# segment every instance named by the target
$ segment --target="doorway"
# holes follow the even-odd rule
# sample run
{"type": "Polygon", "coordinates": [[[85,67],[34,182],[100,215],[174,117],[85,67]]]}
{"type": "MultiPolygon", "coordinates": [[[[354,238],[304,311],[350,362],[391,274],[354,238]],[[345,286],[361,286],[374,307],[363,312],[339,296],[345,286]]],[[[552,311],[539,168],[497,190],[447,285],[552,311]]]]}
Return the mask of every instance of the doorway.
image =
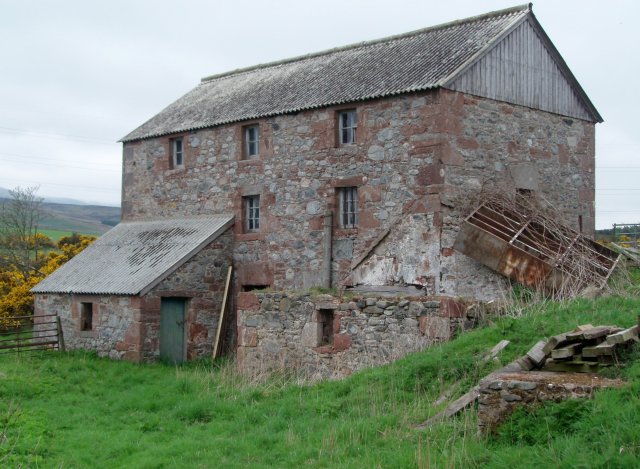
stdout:
{"type": "Polygon", "coordinates": [[[184,362],[186,357],[185,336],[185,326],[186,306],[187,300],[184,298],[161,298],[160,333],[159,343],[160,349],[160,359],[176,364],[184,362]]]}

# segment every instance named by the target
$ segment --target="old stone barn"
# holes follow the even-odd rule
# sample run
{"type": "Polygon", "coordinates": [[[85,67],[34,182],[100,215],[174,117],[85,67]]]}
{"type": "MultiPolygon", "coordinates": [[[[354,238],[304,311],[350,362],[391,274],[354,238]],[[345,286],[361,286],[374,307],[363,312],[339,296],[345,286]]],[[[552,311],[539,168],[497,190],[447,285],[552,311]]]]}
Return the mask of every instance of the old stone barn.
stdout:
{"type": "Polygon", "coordinates": [[[62,317],[67,344],[96,349],[102,354],[137,360],[156,358],[161,351],[178,361],[211,353],[227,265],[234,267],[229,330],[242,369],[299,364],[313,369],[349,371],[389,360],[449,336],[452,328],[466,321],[462,308],[451,298],[492,299],[503,295],[506,280],[453,248],[459,225],[485,189],[541,195],[558,209],[569,226],[590,236],[594,231],[594,125],[602,119],[527,5],[399,35],[203,78],[199,85],[123,138],[122,223],[35,288],[37,311],[56,312],[62,317]],[[303,291],[318,286],[352,290],[351,298],[315,297],[303,291]],[[362,296],[362,291],[385,293],[393,298],[362,296]],[[174,348],[165,353],[163,340],[174,348]]]}

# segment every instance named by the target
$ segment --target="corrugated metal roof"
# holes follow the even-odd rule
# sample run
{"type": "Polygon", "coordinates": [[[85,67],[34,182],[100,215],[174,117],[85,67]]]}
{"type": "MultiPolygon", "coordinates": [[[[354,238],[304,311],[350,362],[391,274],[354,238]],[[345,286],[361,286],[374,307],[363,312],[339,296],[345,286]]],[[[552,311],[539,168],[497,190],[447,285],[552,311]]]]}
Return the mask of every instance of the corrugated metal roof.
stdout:
{"type": "Polygon", "coordinates": [[[530,5],[516,7],[375,41],[362,43],[310,55],[204,78],[201,84],[122,139],[125,142],[257,118],[427,89],[441,86],[529,14],[530,5]]]}
{"type": "Polygon", "coordinates": [[[231,226],[233,222],[233,215],[222,215],[218,216],[149,221],[123,222],[103,235],[94,243],[35,286],[31,291],[37,293],[115,294],[130,295],[144,294],[231,226]]]}

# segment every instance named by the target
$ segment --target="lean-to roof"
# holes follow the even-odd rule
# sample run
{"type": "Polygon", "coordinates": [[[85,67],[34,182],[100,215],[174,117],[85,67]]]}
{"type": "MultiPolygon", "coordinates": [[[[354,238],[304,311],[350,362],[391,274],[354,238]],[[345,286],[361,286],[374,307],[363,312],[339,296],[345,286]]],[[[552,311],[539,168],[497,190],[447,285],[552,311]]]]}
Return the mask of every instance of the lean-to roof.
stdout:
{"type": "Polygon", "coordinates": [[[83,251],[35,286],[31,291],[35,293],[112,294],[121,295],[137,295],[146,293],[230,227],[233,222],[233,216],[227,215],[148,221],[124,222],[111,229],[83,251]]]}

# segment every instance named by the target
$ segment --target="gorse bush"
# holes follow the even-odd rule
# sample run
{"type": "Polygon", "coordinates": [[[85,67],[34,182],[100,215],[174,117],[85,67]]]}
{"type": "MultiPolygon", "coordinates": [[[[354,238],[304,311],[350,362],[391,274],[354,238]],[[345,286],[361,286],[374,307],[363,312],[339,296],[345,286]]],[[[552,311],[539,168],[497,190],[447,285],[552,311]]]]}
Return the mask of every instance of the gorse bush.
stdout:
{"type": "MultiPolygon", "coordinates": [[[[15,327],[20,324],[14,318],[20,316],[25,316],[33,314],[33,295],[29,291],[38,283],[84,249],[95,240],[95,237],[75,234],[68,237],[61,238],[56,245],[57,249],[39,257],[39,259],[33,261],[30,269],[26,270],[9,261],[0,264],[0,329],[15,327]]],[[[46,244],[41,238],[47,238],[42,235],[38,234],[40,245],[53,245],[50,240],[46,244]]]]}

